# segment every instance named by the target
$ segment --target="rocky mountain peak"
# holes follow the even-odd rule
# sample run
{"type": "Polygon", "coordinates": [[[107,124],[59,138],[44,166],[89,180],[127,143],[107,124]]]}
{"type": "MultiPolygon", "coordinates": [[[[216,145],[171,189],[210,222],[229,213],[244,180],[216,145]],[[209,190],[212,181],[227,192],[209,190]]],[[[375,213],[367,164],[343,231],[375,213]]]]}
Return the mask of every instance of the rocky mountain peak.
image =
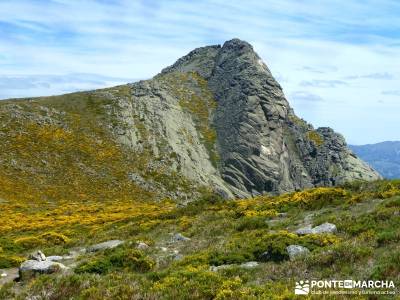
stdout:
{"type": "MultiPolygon", "coordinates": [[[[265,64],[249,43],[235,38],[220,45],[215,45],[198,48],[178,60],[152,79],[109,89],[44,98],[2,102],[0,114],[6,124],[13,124],[16,133],[0,136],[1,144],[10,145],[16,142],[8,140],[19,132],[50,132],[69,140],[82,140],[82,132],[88,133],[86,140],[96,144],[109,146],[100,156],[109,158],[109,163],[102,162],[102,172],[98,171],[99,164],[96,150],[91,161],[85,156],[74,165],[74,173],[102,178],[108,174],[105,170],[118,170],[118,181],[129,181],[124,186],[134,185],[152,195],[156,192],[168,197],[188,198],[193,185],[210,187],[225,197],[245,197],[268,193],[281,193],[316,186],[334,186],[350,180],[372,180],[380,178],[379,174],[359,159],[347,148],[344,138],[329,128],[315,128],[296,116],[285,97],[281,87],[265,64]],[[110,153],[116,153],[122,149],[118,157],[118,166],[110,153]]],[[[36,168],[34,159],[24,162],[32,172],[55,172],[59,174],[71,173],[71,165],[54,164],[60,169],[50,169],[54,157],[50,157],[45,165],[38,157],[36,168]]],[[[66,156],[80,143],[71,143],[69,151],[54,156],[62,161],[70,161],[66,156]]],[[[11,169],[21,165],[22,157],[20,161],[17,156],[11,160],[11,169]]],[[[43,139],[43,145],[37,145],[38,150],[47,149],[47,140],[43,139]]],[[[9,148],[2,153],[13,152],[9,148]]],[[[115,178],[110,178],[110,182],[116,182],[115,178]]],[[[32,173],[29,178],[34,177],[36,173],[32,173]]]]}
{"type": "Polygon", "coordinates": [[[268,68],[250,44],[239,39],[232,39],[221,45],[197,48],[162,72],[196,72],[206,79],[208,87],[212,92],[218,105],[212,115],[210,122],[217,132],[216,147],[220,156],[219,169],[220,175],[234,193],[241,196],[255,195],[270,192],[281,192],[319,185],[334,185],[352,179],[374,179],[380,176],[364,163],[357,159],[347,148],[344,138],[329,128],[320,128],[316,130],[310,125],[296,116],[285,97],[281,87],[276,81],[268,68]]]}

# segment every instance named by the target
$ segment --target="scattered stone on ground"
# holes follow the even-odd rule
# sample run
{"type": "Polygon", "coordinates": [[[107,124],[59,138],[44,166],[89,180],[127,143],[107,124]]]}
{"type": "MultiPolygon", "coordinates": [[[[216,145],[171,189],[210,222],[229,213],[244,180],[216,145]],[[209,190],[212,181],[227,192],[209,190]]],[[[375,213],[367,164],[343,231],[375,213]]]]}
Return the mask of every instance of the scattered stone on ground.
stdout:
{"type": "Polygon", "coordinates": [[[236,266],[233,264],[225,264],[227,265],[214,266],[210,266],[210,271],[215,272],[219,271],[220,270],[226,269],[236,266]]]}
{"type": "Polygon", "coordinates": [[[177,234],[174,234],[172,238],[172,242],[185,241],[190,241],[190,238],[186,237],[179,233],[175,233],[177,234]]]}
{"type": "Polygon", "coordinates": [[[137,247],[137,248],[141,250],[145,250],[149,248],[149,247],[146,243],[142,242],[138,242],[137,247]]]}
{"type": "Polygon", "coordinates": [[[65,259],[65,257],[61,256],[53,255],[55,256],[47,256],[47,260],[51,261],[55,261],[56,262],[61,261],[65,259]]]}
{"type": "Polygon", "coordinates": [[[314,234],[330,233],[334,233],[337,232],[337,228],[336,225],[327,222],[313,228],[312,227],[311,225],[308,225],[304,227],[300,228],[295,231],[295,233],[299,235],[314,234]]]}
{"type": "Polygon", "coordinates": [[[49,274],[63,271],[64,270],[68,269],[67,267],[60,263],[48,260],[43,261],[33,260],[28,260],[24,262],[20,265],[19,271],[19,275],[20,279],[24,281],[33,277],[40,274],[49,274]]]}
{"type": "Polygon", "coordinates": [[[240,267],[250,269],[250,268],[254,268],[258,266],[259,264],[258,262],[254,261],[249,261],[251,262],[242,263],[240,266],[240,267]]]}
{"type": "Polygon", "coordinates": [[[331,223],[327,223],[327,222],[313,228],[313,233],[317,234],[324,233],[333,233],[337,232],[337,226],[331,223]]]}
{"type": "Polygon", "coordinates": [[[301,235],[311,234],[313,233],[312,228],[312,226],[311,225],[307,225],[307,226],[300,228],[295,231],[296,234],[301,235]]]}
{"type": "Polygon", "coordinates": [[[117,240],[110,240],[108,241],[93,245],[87,248],[87,251],[90,252],[95,252],[108,249],[111,249],[123,244],[124,242],[125,241],[117,240]]]}
{"type": "Polygon", "coordinates": [[[237,267],[249,269],[257,267],[259,264],[258,262],[254,261],[248,261],[250,262],[246,262],[239,265],[235,264],[226,264],[218,266],[210,266],[210,271],[215,272],[219,271],[220,270],[227,269],[235,267],[237,267]]]}
{"type": "Polygon", "coordinates": [[[0,287],[4,284],[15,281],[15,280],[19,278],[19,269],[17,268],[8,268],[10,269],[6,269],[0,270],[0,287]]]}
{"type": "Polygon", "coordinates": [[[34,252],[29,255],[29,259],[37,261],[45,261],[46,259],[46,255],[45,257],[44,253],[40,250],[34,252]]]}
{"type": "Polygon", "coordinates": [[[303,256],[307,255],[310,251],[306,247],[298,245],[290,245],[286,248],[289,255],[290,260],[292,260],[296,258],[296,257],[303,256]]]}

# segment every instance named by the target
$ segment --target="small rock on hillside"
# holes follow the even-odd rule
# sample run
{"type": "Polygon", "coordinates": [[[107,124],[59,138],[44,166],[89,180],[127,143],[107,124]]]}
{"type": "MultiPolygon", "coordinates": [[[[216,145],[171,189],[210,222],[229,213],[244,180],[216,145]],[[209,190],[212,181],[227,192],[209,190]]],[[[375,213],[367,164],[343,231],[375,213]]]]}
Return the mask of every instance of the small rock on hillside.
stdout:
{"type": "Polygon", "coordinates": [[[63,264],[56,262],[55,262],[48,260],[42,261],[32,260],[28,260],[24,262],[20,265],[19,272],[19,276],[21,280],[27,280],[37,275],[42,274],[49,274],[53,273],[60,272],[67,269],[63,264]]]}
{"type": "Polygon", "coordinates": [[[300,235],[313,234],[333,233],[335,233],[337,232],[337,228],[335,224],[329,223],[327,222],[313,228],[311,227],[313,226],[309,225],[305,227],[299,228],[297,231],[296,229],[296,234],[300,235]]]}
{"type": "Polygon", "coordinates": [[[108,249],[111,249],[123,244],[124,242],[125,241],[117,240],[110,240],[108,241],[93,245],[87,248],[87,251],[90,252],[95,252],[108,249]]]}
{"type": "Polygon", "coordinates": [[[305,247],[298,245],[289,245],[287,248],[287,250],[290,260],[292,260],[296,258],[296,257],[308,255],[310,251],[305,247]]]}

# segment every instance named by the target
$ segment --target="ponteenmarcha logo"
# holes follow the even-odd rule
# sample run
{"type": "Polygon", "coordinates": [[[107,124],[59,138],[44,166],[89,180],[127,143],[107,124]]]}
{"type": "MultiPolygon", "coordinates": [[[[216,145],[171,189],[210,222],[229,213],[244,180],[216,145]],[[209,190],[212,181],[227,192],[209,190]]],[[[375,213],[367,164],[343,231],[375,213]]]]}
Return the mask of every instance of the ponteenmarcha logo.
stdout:
{"type": "Polygon", "coordinates": [[[350,291],[347,294],[354,294],[358,290],[360,294],[384,294],[381,289],[386,289],[389,291],[385,294],[393,294],[395,287],[393,281],[385,280],[371,280],[357,281],[349,279],[350,280],[304,280],[296,281],[295,288],[295,294],[297,295],[320,294],[322,289],[329,293],[329,289],[333,294],[335,289],[342,293],[346,295],[346,290],[350,291]],[[350,292],[351,289],[356,291],[350,292]],[[340,289],[344,289],[344,291],[340,291],[340,289]],[[377,289],[379,291],[373,291],[377,289]]]}
{"type": "Polygon", "coordinates": [[[309,280],[304,280],[306,281],[300,280],[302,281],[296,282],[295,290],[295,294],[298,295],[305,295],[309,294],[310,287],[309,282],[309,280]]]}

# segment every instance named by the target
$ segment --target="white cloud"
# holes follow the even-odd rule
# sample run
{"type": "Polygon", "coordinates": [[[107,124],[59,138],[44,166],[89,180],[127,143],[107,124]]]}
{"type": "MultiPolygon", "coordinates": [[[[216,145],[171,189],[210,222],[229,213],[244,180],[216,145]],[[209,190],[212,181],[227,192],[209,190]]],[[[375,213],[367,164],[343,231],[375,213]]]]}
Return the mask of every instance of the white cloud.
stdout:
{"type": "Polygon", "coordinates": [[[309,92],[303,91],[294,91],[290,96],[291,100],[292,98],[294,102],[299,102],[300,104],[306,102],[320,102],[324,100],[319,96],[315,94],[309,92]]]}
{"type": "Polygon", "coordinates": [[[257,51],[280,82],[298,114],[318,126],[331,126],[343,133],[352,143],[374,142],[385,139],[399,140],[400,122],[384,116],[393,116],[393,108],[398,108],[397,94],[384,94],[385,103],[378,103],[384,91],[397,91],[399,85],[400,49],[398,16],[400,12],[400,2],[391,0],[341,1],[293,0],[239,1],[207,0],[203,1],[165,0],[130,1],[126,0],[95,1],[61,0],[46,1],[46,5],[32,0],[2,0],[0,4],[0,75],[1,97],[61,93],[67,90],[90,89],[135,78],[148,78],[196,47],[223,42],[236,36],[252,43],[257,51]],[[84,76],[78,76],[76,80],[70,77],[71,73],[94,74],[103,78],[96,82],[84,76]],[[307,95],[317,95],[325,101],[305,101],[307,95]],[[32,88],[20,89],[22,84],[35,84],[32,88]],[[103,79],[104,77],[122,79],[117,81],[103,79]],[[21,74],[29,79],[19,79],[21,74]]]}

